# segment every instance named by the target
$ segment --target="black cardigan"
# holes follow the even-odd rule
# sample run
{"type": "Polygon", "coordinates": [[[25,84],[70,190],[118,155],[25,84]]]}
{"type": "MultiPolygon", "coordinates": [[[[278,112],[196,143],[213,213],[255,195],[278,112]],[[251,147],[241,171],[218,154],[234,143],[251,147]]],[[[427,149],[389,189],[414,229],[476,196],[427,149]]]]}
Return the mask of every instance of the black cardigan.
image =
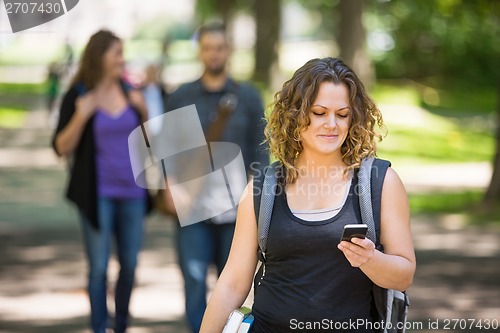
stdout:
{"type": "MultiPolygon", "coordinates": [[[[79,142],[74,152],[68,162],[70,176],[66,194],[67,198],[71,201],[74,202],[95,229],[99,228],[97,209],[97,188],[96,165],[95,140],[93,128],[94,116],[92,116],[86,124],[79,142]]],[[[81,84],[70,88],[66,93],[61,104],[58,124],[52,138],[52,146],[56,153],[60,156],[55,145],[55,140],[57,136],[68,124],[74,115],[76,108],[76,100],[85,90],[81,84]]],[[[123,83],[122,87],[126,96],[130,88],[123,83]]],[[[151,208],[151,199],[148,194],[148,212],[151,208]]],[[[138,111],[134,108],[137,113],[138,111]]]]}

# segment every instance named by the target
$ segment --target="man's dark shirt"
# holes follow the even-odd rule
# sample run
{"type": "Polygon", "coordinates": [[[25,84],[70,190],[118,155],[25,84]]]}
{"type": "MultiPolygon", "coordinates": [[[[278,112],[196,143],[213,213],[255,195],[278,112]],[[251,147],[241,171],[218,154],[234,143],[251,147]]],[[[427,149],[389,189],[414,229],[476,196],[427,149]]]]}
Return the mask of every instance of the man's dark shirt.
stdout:
{"type": "Polygon", "coordinates": [[[201,79],[181,86],[171,95],[167,101],[167,111],[173,110],[193,104],[195,104],[206,137],[207,130],[212,122],[217,118],[220,100],[225,94],[230,93],[236,94],[238,98],[238,103],[224,127],[224,131],[218,141],[234,143],[240,147],[247,172],[251,174],[256,170],[260,169],[269,164],[269,159],[267,146],[263,145],[264,137],[264,111],[261,99],[257,90],[248,84],[236,82],[229,77],[221,91],[209,91],[204,88],[201,79]],[[251,164],[256,161],[258,164],[251,164]]]}

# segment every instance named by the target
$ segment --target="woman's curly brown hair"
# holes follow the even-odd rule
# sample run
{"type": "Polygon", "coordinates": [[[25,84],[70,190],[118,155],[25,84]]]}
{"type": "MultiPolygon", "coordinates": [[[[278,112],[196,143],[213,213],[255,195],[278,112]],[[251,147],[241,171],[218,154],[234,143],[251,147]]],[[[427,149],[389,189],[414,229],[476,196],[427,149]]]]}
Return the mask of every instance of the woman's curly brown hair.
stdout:
{"type": "Polygon", "coordinates": [[[301,134],[310,125],[309,110],[317,96],[320,84],[324,82],[331,82],[335,84],[343,84],[348,88],[351,111],[349,132],[346,139],[341,148],[343,162],[348,166],[346,172],[359,168],[362,158],[376,155],[376,140],[380,141],[383,137],[375,130],[375,126],[383,128],[382,116],[374,101],[368,95],[362,82],[353,71],[341,59],[330,58],[312,59],[294,73],[293,77],[284,84],[281,90],[275,94],[274,101],[271,105],[272,109],[267,118],[268,122],[264,132],[272,155],[282,163],[285,169],[286,182],[290,184],[294,183],[298,176],[298,170],[295,164],[296,157],[300,154],[303,148],[300,141],[301,134]]]}
{"type": "Polygon", "coordinates": [[[80,83],[83,83],[88,90],[92,90],[102,78],[103,74],[103,57],[114,42],[122,40],[109,30],[100,30],[92,35],[83,52],[78,70],[72,81],[73,85],[80,83]]]}

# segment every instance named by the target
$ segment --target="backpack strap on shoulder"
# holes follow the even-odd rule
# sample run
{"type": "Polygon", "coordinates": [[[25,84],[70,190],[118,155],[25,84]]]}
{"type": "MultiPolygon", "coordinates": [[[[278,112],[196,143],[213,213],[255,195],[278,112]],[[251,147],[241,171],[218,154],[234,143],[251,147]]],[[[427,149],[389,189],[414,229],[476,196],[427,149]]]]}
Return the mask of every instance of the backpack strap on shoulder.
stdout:
{"type": "Polygon", "coordinates": [[[254,208],[258,230],[258,238],[259,248],[258,257],[261,262],[266,262],[267,241],[276,192],[278,181],[279,173],[282,170],[281,163],[275,162],[263,170],[254,180],[253,192],[254,196],[254,208]]]}
{"type": "Polygon", "coordinates": [[[392,164],[388,161],[377,159],[373,157],[369,157],[362,161],[358,175],[359,179],[359,192],[360,210],[363,223],[367,224],[368,228],[368,233],[367,237],[375,243],[377,249],[382,250],[382,247],[380,243],[381,207],[381,197],[383,184],[388,167],[392,164]]]}
{"type": "Polygon", "coordinates": [[[78,96],[82,96],[82,95],[86,94],[87,90],[87,89],[83,82],[78,82],[77,84],[76,82],[75,89],[76,91],[78,96]]]}
{"type": "Polygon", "coordinates": [[[258,223],[258,219],[260,208],[260,204],[262,192],[263,183],[267,167],[263,169],[261,169],[257,172],[254,173],[253,182],[253,195],[254,209],[254,213],[257,221],[258,223]]]}
{"type": "Polygon", "coordinates": [[[373,163],[371,174],[371,192],[373,213],[375,228],[376,238],[377,242],[376,243],[377,249],[382,251],[384,249],[380,243],[381,217],[381,203],[382,191],[383,185],[387,171],[391,164],[389,161],[376,158],[373,163]]]}
{"type": "Polygon", "coordinates": [[[128,96],[131,90],[135,89],[134,88],[131,84],[123,79],[120,79],[120,86],[123,92],[126,96],[128,99],[128,96]]]}
{"type": "Polygon", "coordinates": [[[359,201],[361,217],[363,223],[365,223],[368,227],[367,237],[376,244],[377,242],[373,213],[371,191],[371,171],[374,159],[374,157],[370,157],[362,160],[359,171],[358,176],[359,201]]]}

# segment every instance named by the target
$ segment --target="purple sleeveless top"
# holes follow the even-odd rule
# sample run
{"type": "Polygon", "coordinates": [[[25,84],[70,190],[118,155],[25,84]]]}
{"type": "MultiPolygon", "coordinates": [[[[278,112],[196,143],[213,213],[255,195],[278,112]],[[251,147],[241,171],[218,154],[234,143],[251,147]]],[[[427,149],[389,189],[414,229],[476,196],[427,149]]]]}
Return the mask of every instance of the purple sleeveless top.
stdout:
{"type": "Polygon", "coordinates": [[[96,153],[96,163],[97,189],[98,197],[102,197],[122,199],[139,199],[146,198],[146,190],[136,185],[133,174],[129,155],[128,142],[128,136],[140,123],[139,116],[129,104],[121,113],[115,116],[111,116],[102,109],[98,109],[95,115],[94,126],[96,153]]]}

